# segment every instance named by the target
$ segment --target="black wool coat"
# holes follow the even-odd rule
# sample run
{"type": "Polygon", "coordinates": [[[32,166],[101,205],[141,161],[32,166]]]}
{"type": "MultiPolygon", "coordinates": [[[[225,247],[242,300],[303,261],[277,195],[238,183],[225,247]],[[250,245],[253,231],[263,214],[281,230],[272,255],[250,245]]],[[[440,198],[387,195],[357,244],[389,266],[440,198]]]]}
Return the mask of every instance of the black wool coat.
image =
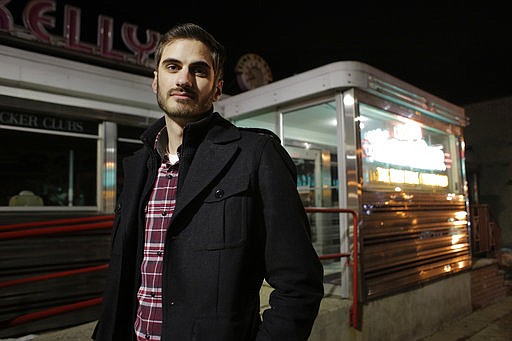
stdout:
{"type": "MultiPolygon", "coordinates": [[[[209,113],[206,118],[185,127],[180,158],[178,190],[175,209],[166,236],[163,263],[162,289],[163,309],[162,341],[206,340],[211,341],[280,340],[308,340],[323,294],[323,268],[310,240],[310,226],[296,187],[296,168],[276,135],[268,131],[238,128],[216,113],[209,113]],[[270,298],[270,307],[260,315],[259,291],[264,279],[274,288],[270,298]]],[[[97,340],[129,341],[134,339],[133,326],[137,309],[137,291],[140,284],[140,268],[144,235],[144,210],[161,161],[153,147],[156,134],[165,124],[163,117],[146,131],[143,137],[144,147],[124,161],[124,184],[119,199],[115,217],[109,273],[104,293],[103,310],[93,336],[97,340]]]]}

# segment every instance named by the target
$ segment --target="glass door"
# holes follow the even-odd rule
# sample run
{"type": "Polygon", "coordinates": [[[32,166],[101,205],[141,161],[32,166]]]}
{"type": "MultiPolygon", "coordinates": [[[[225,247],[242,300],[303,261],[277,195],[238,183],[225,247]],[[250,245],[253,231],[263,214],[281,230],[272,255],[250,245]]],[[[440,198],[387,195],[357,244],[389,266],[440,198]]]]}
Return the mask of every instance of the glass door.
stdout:
{"type": "MultiPolygon", "coordinates": [[[[289,110],[281,113],[281,136],[284,146],[293,159],[297,169],[297,179],[298,189],[305,207],[316,207],[339,208],[339,200],[338,166],[337,157],[338,153],[337,142],[337,117],[335,100],[319,103],[305,107],[289,110]]],[[[313,243],[319,255],[335,254],[340,252],[340,213],[308,213],[311,224],[313,243]]],[[[339,283],[340,277],[340,259],[324,260],[326,280],[335,283],[339,283]]]]}

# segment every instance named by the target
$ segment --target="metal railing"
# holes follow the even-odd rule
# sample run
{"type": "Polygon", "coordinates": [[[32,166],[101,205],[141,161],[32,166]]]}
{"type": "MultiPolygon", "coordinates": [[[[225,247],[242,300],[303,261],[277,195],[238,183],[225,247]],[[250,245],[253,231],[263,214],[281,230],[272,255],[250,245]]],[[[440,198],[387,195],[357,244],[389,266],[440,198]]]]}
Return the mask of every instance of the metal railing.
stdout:
{"type": "Polygon", "coordinates": [[[309,213],[347,213],[352,215],[353,223],[353,246],[352,253],[338,253],[322,255],[318,255],[320,259],[340,259],[346,257],[348,261],[348,264],[352,266],[352,304],[350,308],[350,326],[361,331],[361,322],[359,317],[360,313],[360,307],[358,297],[358,289],[359,285],[358,272],[359,261],[358,246],[359,242],[358,229],[359,224],[357,211],[343,208],[306,207],[305,210],[309,213]],[[350,256],[352,256],[352,262],[350,262],[350,256]]]}
{"type": "Polygon", "coordinates": [[[501,229],[494,218],[488,205],[482,204],[471,204],[470,207],[471,231],[471,247],[473,255],[478,256],[483,255],[495,257],[500,248],[501,229]]]}
{"type": "MultiPolygon", "coordinates": [[[[90,230],[107,229],[112,227],[114,215],[104,215],[91,217],[64,219],[4,225],[0,226],[0,240],[9,240],[22,238],[44,236],[90,230]]],[[[353,253],[338,253],[319,255],[320,260],[347,258],[347,263],[353,267],[352,292],[353,299],[350,311],[350,326],[360,330],[358,292],[358,217],[356,211],[348,209],[334,208],[306,207],[306,213],[347,213],[352,215],[353,221],[353,253]]],[[[0,329],[10,328],[21,324],[92,306],[101,304],[103,298],[97,297],[91,299],[50,308],[18,316],[5,321],[0,321],[0,329]]],[[[0,282],[0,289],[28,283],[76,275],[91,272],[106,270],[109,264],[100,264],[102,265],[84,267],[38,275],[13,279],[0,282]]]]}
{"type": "Polygon", "coordinates": [[[62,233],[66,233],[107,228],[111,228],[113,223],[114,215],[103,215],[89,217],[64,219],[13,224],[4,225],[0,226],[0,240],[12,239],[37,236],[41,236],[62,233]]]}
{"type": "MultiPolygon", "coordinates": [[[[114,215],[103,215],[98,216],[31,222],[3,225],[0,226],[0,241],[5,240],[10,240],[34,237],[46,237],[50,235],[59,235],[91,230],[106,229],[111,229],[113,223],[114,215]]],[[[17,316],[6,320],[0,321],[0,329],[6,329],[30,322],[65,313],[101,304],[102,297],[96,297],[94,298],[85,300],[64,305],[56,306],[41,310],[17,316]]],[[[74,276],[81,274],[96,272],[106,270],[109,264],[101,264],[99,265],[82,267],[38,275],[24,277],[6,280],[0,282],[0,289],[4,290],[7,288],[19,285],[58,278],[74,276]]]]}

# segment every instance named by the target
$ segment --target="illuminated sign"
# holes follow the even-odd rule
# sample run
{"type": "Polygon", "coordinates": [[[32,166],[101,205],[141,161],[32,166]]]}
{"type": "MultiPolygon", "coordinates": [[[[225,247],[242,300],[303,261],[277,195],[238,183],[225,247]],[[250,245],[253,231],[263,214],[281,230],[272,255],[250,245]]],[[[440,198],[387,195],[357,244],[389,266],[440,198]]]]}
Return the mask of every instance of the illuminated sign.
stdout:
{"type": "Polygon", "coordinates": [[[367,174],[369,182],[391,184],[403,184],[417,186],[440,187],[445,188],[449,186],[449,178],[445,173],[447,169],[444,146],[439,144],[429,145],[423,136],[421,126],[415,122],[394,124],[390,129],[377,128],[366,131],[363,135],[362,146],[364,160],[367,166],[367,174]],[[369,167],[371,163],[376,166],[369,167]]]}
{"type": "Polygon", "coordinates": [[[362,144],[365,160],[367,162],[378,162],[398,166],[403,166],[417,169],[441,171],[446,171],[445,156],[442,145],[428,145],[426,141],[421,137],[421,130],[418,126],[402,124],[394,127],[394,136],[391,135],[388,130],[378,128],[365,133],[362,144]]]}
{"type": "Polygon", "coordinates": [[[372,182],[381,182],[389,184],[392,183],[398,184],[421,185],[425,186],[448,187],[449,184],[447,175],[422,172],[399,169],[391,168],[377,167],[373,170],[369,170],[369,180],[372,182]]]}
{"type": "Polygon", "coordinates": [[[81,9],[70,5],[64,5],[62,20],[63,24],[61,34],[55,34],[57,19],[55,15],[57,9],[56,0],[33,0],[28,2],[23,9],[22,16],[23,26],[15,24],[12,12],[6,7],[11,0],[0,0],[0,39],[4,35],[13,38],[18,41],[23,41],[34,44],[34,42],[87,56],[101,57],[103,60],[146,68],[153,69],[154,62],[150,55],[154,54],[160,35],[157,31],[146,30],[146,41],[140,41],[137,34],[138,26],[128,23],[122,23],[120,33],[124,46],[128,52],[114,49],[114,19],[104,15],[99,15],[97,19],[97,34],[95,43],[86,42],[81,40],[81,9]]]}

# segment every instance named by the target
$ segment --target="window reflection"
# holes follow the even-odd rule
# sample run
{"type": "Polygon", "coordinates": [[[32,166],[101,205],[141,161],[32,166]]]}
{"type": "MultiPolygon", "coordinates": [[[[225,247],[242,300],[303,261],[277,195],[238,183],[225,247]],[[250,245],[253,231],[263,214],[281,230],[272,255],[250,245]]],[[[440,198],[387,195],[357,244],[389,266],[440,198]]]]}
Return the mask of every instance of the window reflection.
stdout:
{"type": "Polygon", "coordinates": [[[0,154],[0,164],[1,183],[0,190],[0,206],[96,206],[96,175],[97,151],[97,138],[85,138],[2,129],[0,139],[0,144],[9,150],[0,154]]]}

